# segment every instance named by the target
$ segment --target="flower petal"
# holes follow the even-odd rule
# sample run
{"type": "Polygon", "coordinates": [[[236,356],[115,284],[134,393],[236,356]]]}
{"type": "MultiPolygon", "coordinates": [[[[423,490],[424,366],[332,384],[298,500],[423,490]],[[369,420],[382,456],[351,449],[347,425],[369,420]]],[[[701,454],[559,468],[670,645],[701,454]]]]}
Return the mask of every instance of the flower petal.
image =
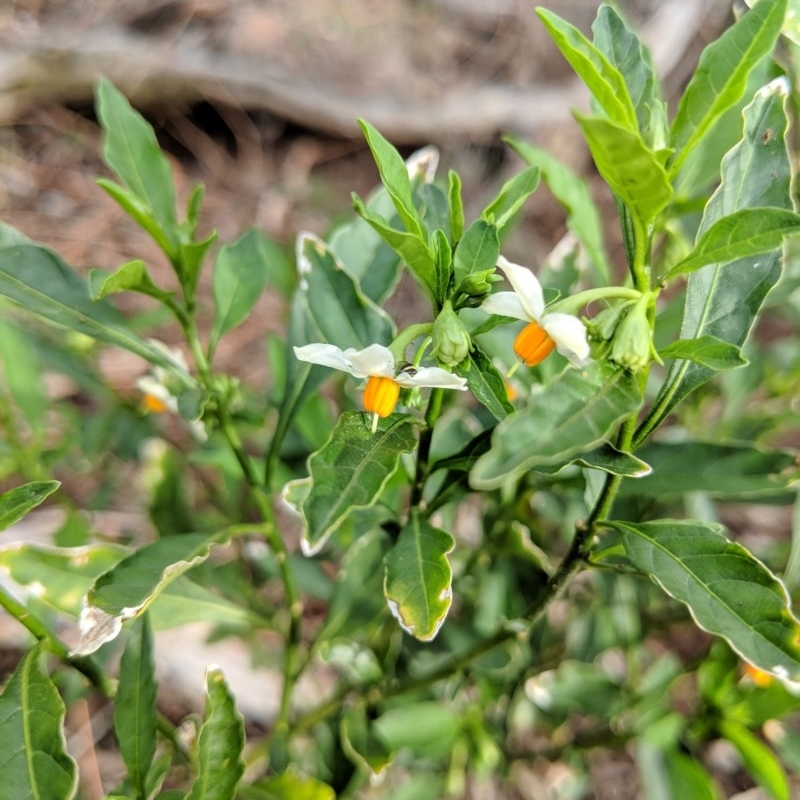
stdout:
{"type": "Polygon", "coordinates": [[[394,378],[395,366],[395,360],[389,348],[379,344],[372,344],[361,350],[347,349],[344,353],[351,365],[350,372],[359,377],[366,377],[370,376],[394,378]]]}
{"type": "Polygon", "coordinates": [[[418,368],[410,367],[398,374],[394,380],[403,387],[426,387],[464,390],[468,387],[465,379],[438,367],[422,367],[418,368]]]}
{"type": "Polygon", "coordinates": [[[543,316],[540,322],[543,328],[554,341],[559,352],[578,366],[582,366],[589,361],[590,350],[587,338],[586,328],[581,320],[572,315],[555,312],[543,316]]]}
{"type": "Polygon", "coordinates": [[[528,313],[521,302],[517,294],[513,292],[498,292],[487,297],[479,307],[487,313],[510,317],[525,321],[531,321],[528,313]]]}
{"type": "Polygon", "coordinates": [[[294,347],[294,354],[299,360],[348,372],[359,377],[364,377],[360,374],[353,372],[351,361],[344,351],[334,345],[322,343],[315,343],[299,347],[294,347]]]}
{"type": "Polygon", "coordinates": [[[500,256],[497,262],[497,267],[503,271],[526,312],[528,320],[537,321],[541,318],[545,306],[542,288],[537,278],[528,268],[515,264],[500,256]]]}

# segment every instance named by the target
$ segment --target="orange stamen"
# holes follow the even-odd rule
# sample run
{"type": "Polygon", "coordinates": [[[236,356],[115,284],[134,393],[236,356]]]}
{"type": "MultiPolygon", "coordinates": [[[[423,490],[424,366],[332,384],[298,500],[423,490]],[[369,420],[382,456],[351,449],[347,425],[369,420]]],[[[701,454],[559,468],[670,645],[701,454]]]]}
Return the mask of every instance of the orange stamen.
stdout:
{"type": "Polygon", "coordinates": [[[150,413],[165,413],[168,409],[166,403],[159,398],[151,394],[144,394],[142,402],[146,411],[150,413]]]}
{"type": "Polygon", "coordinates": [[[392,413],[398,401],[401,386],[391,378],[379,376],[370,376],[365,387],[363,398],[363,404],[366,411],[376,414],[383,418],[392,413]]]}
{"type": "Polygon", "coordinates": [[[555,347],[555,342],[535,320],[524,327],[515,340],[513,348],[516,355],[529,367],[536,366],[548,356],[555,347]]]}
{"type": "Polygon", "coordinates": [[[743,668],[743,672],[758,688],[767,688],[772,682],[773,678],[770,674],[753,666],[745,661],[743,668]]]}

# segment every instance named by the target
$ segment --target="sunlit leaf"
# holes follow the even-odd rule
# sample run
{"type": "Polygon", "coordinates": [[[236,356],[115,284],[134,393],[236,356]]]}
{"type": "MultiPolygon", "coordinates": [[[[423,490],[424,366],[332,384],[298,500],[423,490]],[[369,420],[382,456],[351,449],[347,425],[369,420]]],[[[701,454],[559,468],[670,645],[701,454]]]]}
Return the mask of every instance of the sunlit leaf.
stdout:
{"type": "Polygon", "coordinates": [[[470,273],[493,269],[497,262],[500,249],[497,227],[480,219],[472,223],[464,233],[455,250],[453,265],[454,271],[454,283],[456,288],[470,273]]]}
{"type": "Polygon", "coordinates": [[[790,800],[791,790],[787,776],[778,758],[772,750],[742,724],[726,718],[719,723],[720,732],[737,750],[747,771],[762,788],[775,800],[790,800]]]}
{"type": "Polygon", "coordinates": [[[636,129],[636,114],[625,82],[621,74],[609,61],[603,53],[576,28],[552,12],[540,7],[536,9],[538,15],[547,28],[559,50],[581,79],[610,119],[623,128],[631,131],[636,129]]]}
{"type": "Polygon", "coordinates": [[[748,75],[765,56],[772,52],[785,16],[787,4],[786,0],[760,0],[752,10],[744,15],[718,38],[706,47],[701,56],[696,69],[680,100],[672,126],[670,145],[677,151],[670,167],[672,176],[676,173],[688,155],[725,111],[741,98],[746,88],[748,75]]]}
{"type": "Polygon", "coordinates": [[[695,339],[682,339],[674,342],[659,351],[659,355],[664,358],[681,359],[693,362],[717,371],[724,371],[745,366],[750,362],[743,356],[739,346],[721,340],[711,335],[705,335],[695,339]]]}
{"type": "Polygon", "coordinates": [[[244,720],[236,708],[235,701],[220,668],[209,668],[206,677],[206,700],[204,718],[200,731],[198,746],[198,774],[185,800],[233,800],[236,796],[236,788],[244,772],[245,766],[242,756],[245,741],[244,720]]]}
{"type": "MultiPolygon", "coordinates": [[[[701,225],[701,234],[719,220],[743,208],[773,207],[791,209],[791,169],[786,140],[787,120],[785,105],[788,95],[788,83],[777,80],[760,91],[744,111],[744,137],[723,159],[723,180],[706,206],[701,225]]],[[[728,265],[709,265],[691,274],[688,279],[683,321],[680,336],[685,340],[711,336],[739,347],[744,345],[767,294],[779,279],[782,267],[779,252],[766,255],[746,257],[728,265]]],[[[685,397],[716,374],[714,369],[687,361],[675,361],[671,367],[648,416],[637,432],[634,443],[638,445],[671,411],[685,397]]]]}
{"type": "Polygon", "coordinates": [[[288,771],[257,782],[248,787],[248,800],[335,800],[335,792],[330,786],[313,778],[294,771],[288,771]]]}
{"type": "Polygon", "coordinates": [[[483,489],[497,487],[509,478],[541,465],[548,466],[567,462],[575,455],[588,452],[608,439],[619,421],[634,412],[643,402],[634,378],[627,371],[616,371],[607,364],[596,362],[581,370],[568,367],[548,384],[535,386],[531,393],[529,405],[501,421],[494,432],[490,450],[477,461],[470,477],[473,487],[483,489]]]}
{"type": "Polygon", "coordinates": [[[686,258],[670,269],[664,279],[668,280],[678,275],[690,273],[709,264],[726,264],[738,259],[770,252],[780,247],[785,236],[797,233],[800,225],[800,216],[789,210],[778,208],[746,208],[735,212],[716,221],[699,236],[696,245],[686,258]]]}
{"type": "Polygon", "coordinates": [[[313,484],[301,507],[305,528],[302,546],[307,556],[318,552],[332,533],[354,509],[368,508],[376,503],[384,487],[397,468],[401,453],[409,452],[416,446],[415,427],[408,417],[394,414],[379,422],[376,432],[372,433],[369,415],[355,411],[342,414],[328,442],[308,459],[308,469],[313,484]]]}
{"type": "Polygon", "coordinates": [[[791,613],[789,596],[784,586],[767,568],[742,546],[727,539],[721,525],[690,520],[660,520],[642,523],[611,521],[605,524],[619,532],[628,557],[636,568],[649,576],[671,596],[688,606],[696,623],[706,631],[724,638],[739,655],[758,668],[775,676],[794,681],[800,680],[800,624],[791,613]]]}
{"type": "Polygon", "coordinates": [[[456,367],[456,373],[467,380],[468,389],[476,399],[489,410],[494,417],[499,420],[503,419],[515,409],[508,398],[508,390],[506,382],[500,373],[494,366],[491,359],[475,344],[467,359],[456,367]]]}
{"type": "Polygon", "coordinates": [[[586,116],[577,112],[573,113],[583,132],[598,171],[614,192],[625,204],[642,226],[649,226],[672,199],[673,191],[662,163],[654,152],[647,147],[640,134],[609,120],[586,116]]]}
{"type": "Polygon", "coordinates": [[[0,697],[0,740],[5,744],[0,750],[0,773],[3,777],[0,795],[15,800],[71,800],[75,795],[78,783],[78,770],[75,762],[66,750],[64,730],[65,706],[54,685],[41,668],[42,646],[35,646],[24,655],[0,697]]]}
{"type": "Polygon", "coordinates": [[[504,183],[497,195],[484,209],[481,216],[487,222],[493,225],[499,234],[513,220],[529,196],[533,194],[539,184],[540,177],[538,167],[531,166],[514,176],[504,183]]]}
{"type": "Polygon", "coordinates": [[[391,612],[405,631],[419,640],[428,641],[434,638],[443,622],[452,602],[452,570],[447,557],[455,545],[453,537],[445,531],[434,527],[417,514],[413,514],[410,520],[402,529],[396,542],[385,558],[385,571],[384,590],[391,612]]]}

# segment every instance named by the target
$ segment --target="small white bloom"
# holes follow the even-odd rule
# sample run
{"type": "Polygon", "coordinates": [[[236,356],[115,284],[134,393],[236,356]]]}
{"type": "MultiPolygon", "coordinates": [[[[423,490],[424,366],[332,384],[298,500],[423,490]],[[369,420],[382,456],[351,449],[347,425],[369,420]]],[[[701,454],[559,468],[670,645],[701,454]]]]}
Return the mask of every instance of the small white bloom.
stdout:
{"type": "Polygon", "coordinates": [[[542,361],[554,348],[579,367],[588,361],[590,351],[584,324],[581,320],[570,314],[546,311],[542,287],[533,273],[527,268],[510,262],[501,255],[496,266],[503,271],[512,287],[513,292],[499,292],[489,296],[480,307],[489,313],[512,317],[529,323],[518,335],[514,345],[515,354],[529,366],[534,366],[542,361]]]}
{"type": "Polygon", "coordinates": [[[344,371],[358,378],[367,379],[363,400],[365,409],[377,417],[386,417],[395,409],[401,388],[426,387],[466,390],[466,380],[439,367],[419,367],[407,366],[398,370],[394,357],[389,348],[378,344],[373,344],[361,350],[350,348],[345,350],[330,344],[317,343],[294,348],[295,356],[300,360],[344,371]]]}

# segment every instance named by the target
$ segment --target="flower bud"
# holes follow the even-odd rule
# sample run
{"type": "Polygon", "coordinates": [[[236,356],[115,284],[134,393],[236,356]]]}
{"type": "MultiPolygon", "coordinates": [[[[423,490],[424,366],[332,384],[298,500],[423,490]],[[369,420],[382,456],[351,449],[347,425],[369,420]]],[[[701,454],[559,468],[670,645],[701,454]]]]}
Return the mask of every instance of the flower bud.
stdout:
{"type": "Polygon", "coordinates": [[[479,271],[469,274],[461,281],[456,289],[455,295],[466,294],[468,297],[482,300],[491,292],[492,284],[497,278],[495,276],[495,268],[479,271]]]}
{"type": "Polygon", "coordinates": [[[654,298],[653,293],[646,293],[631,306],[625,316],[618,324],[615,331],[612,343],[610,359],[617,364],[622,367],[635,372],[646,366],[651,361],[652,343],[652,332],[649,316],[649,310],[654,298]]]}
{"type": "Polygon", "coordinates": [[[451,368],[456,366],[466,358],[471,348],[471,338],[453,308],[451,301],[447,300],[434,323],[432,332],[433,346],[432,354],[441,362],[451,368]]]}
{"type": "Polygon", "coordinates": [[[621,317],[621,312],[627,305],[621,306],[605,308],[590,319],[584,319],[588,336],[592,341],[605,342],[611,340],[618,325],[621,317]]]}

